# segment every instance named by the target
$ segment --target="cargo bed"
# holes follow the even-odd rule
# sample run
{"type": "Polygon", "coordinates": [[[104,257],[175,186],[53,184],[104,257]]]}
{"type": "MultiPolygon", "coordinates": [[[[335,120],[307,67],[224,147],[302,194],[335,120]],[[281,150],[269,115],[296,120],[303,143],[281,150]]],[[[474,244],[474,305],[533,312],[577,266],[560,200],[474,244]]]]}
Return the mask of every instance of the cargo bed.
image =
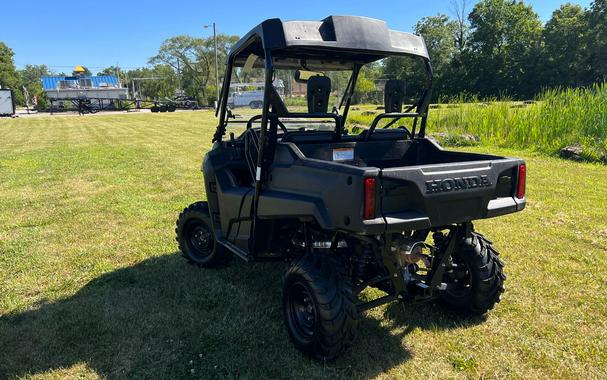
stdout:
{"type": "Polygon", "coordinates": [[[402,140],[395,140],[391,139],[363,141],[353,138],[349,140],[345,137],[343,141],[335,142],[299,142],[295,144],[305,157],[309,158],[335,162],[362,167],[376,167],[380,169],[402,167],[458,163],[476,161],[498,160],[505,158],[499,156],[471,153],[445,151],[430,139],[402,140]]]}
{"type": "Polygon", "coordinates": [[[335,194],[323,194],[322,199],[333,199],[332,203],[324,206],[331,210],[333,205],[347,206],[343,200],[350,199],[350,192],[358,190],[343,185],[339,177],[351,173],[355,179],[373,176],[378,179],[377,218],[363,221],[364,229],[369,231],[380,225],[387,231],[412,230],[463,222],[506,214],[522,210],[525,205],[525,199],[516,199],[519,165],[524,164],[522,160],[500,156],[444,150],[432,140],[426,139],[403,140],[383,139],[364,141],[355,137],[346,137],[340,141],[291,140],[279,146],[288,146],[295,160],[288,170],[291,184],[282,182],[280,169],[276,172],[275,181],[269,188],[287,188],[292,192],[291,183],[303,191],[307,187],[300,182],[297,173],[305,165],[305,178],[317,177],[322,179],[312,181],[317,187],[323,182],[335,189],[335,194]]]}

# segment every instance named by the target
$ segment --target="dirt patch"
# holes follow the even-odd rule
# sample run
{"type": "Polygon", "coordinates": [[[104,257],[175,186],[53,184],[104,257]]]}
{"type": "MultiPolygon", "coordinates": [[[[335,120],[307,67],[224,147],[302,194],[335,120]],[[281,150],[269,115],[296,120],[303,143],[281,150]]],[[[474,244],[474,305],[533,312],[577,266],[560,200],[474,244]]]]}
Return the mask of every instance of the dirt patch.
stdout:
{"type": "Polygon", "coordinates": [[[555,227],[562,226],[571,222],[567,214],[563,212],[560,212],[551,219],[547,220],[545,220],[544,225],[546,227],[555,227]]]}
{"type": "Polygon", "coordinates": [[[526,208],[531,209],[539,209],[543,208],[544,204],[540,201],[528,199],[526,204],[526,208]]]}

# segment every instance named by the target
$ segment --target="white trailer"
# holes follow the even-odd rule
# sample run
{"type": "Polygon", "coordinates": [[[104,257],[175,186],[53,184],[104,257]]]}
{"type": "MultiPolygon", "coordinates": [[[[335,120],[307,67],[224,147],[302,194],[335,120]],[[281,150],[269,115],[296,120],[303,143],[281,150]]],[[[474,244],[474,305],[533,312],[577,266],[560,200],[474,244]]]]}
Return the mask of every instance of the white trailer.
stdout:
{"type": "Polygon", "coordinates": [[[12,90],[8,89],[0,89],[0,116],[13,116],[15,113],[15,107],[14,96],[12,90]]]}
{"type": "Polygon", "coordinates": [[[233,108],[233,107],[248,106],[252,108],[260,108],[263,106],[264,90],[254,90],[252,91],[236,91],[229,94],[228,99],[228,105],[233,108]]]}
{"type": "MultiPolygon", "coordinates": [[[[264,82],[256,82],[254,83],[235,83],[230,85],[230,92],[228,95],[228,106],[232,108],[237,107],[248,106],[254,109],[257,108],[262,108],[264,97],[264,82]],[[242,90],[246,88],[255,88],[252,90],[242,90]]],[[[280,79],[276,79],[273,83],[279,94],[282,96],[284,92],[284,82],[280,79]]]]}

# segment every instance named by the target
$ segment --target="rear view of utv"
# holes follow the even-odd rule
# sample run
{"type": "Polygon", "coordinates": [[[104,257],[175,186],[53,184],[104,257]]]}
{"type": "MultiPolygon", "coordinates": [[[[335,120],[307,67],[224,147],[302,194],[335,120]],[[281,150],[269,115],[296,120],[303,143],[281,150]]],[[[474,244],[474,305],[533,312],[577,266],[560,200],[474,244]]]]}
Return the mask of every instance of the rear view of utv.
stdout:
{"type": "Polygon", "coordinates": [[[393,301],[411,303],[434,300],[451,309],[468,314],[483,314],[494,307],[504,290],[503,264],[490,240],[474,230],[472,221],[518,212],[525,207],[525,162],[519,159],[488,155],[447,151],[425,136],[433,72],[423,38],[389,29],[384,21],[361,17],[332,16],[320,21],[283,21],[271,18],[256,26],[233,47],[227,59],[212,149],[206,153],[202,166],[207,200],[191,204],[178,217],[176,232],[180,250],[190,262],[203,267],[225,267],[234,256],[248,262],[261,261],[288,262],[283,281],[283,305],[286,328],[295,346],[311,357],[324,360],[335,359],[354,342],[362,312],[393,301]],[[415,97],[408,98],[404,78],[393,78],[383,83],[385,108],[361,133],[349,133],[346,123],[360,75],[365,66],[393,64],[407,59],[418,62],[426,76],[415,97]],[[230,109],[227,104],[231,85],[240,80],[261,80],[265,83],[262,109],[230,109]],[[359,294],[369,286],[379,289],[361,301],[359,294]],[[288,101],[300,93],[302,102],[288,101]]]}

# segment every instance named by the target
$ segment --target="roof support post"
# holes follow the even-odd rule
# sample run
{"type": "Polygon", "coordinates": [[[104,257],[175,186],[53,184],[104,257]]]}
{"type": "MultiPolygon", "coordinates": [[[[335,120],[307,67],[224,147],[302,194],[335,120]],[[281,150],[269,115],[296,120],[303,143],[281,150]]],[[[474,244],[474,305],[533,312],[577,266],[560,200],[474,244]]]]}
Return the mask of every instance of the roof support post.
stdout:
{"type": "Polygon", "coordinates": [[[351,103],[352,98],[354,94],[357,81],[358,77],[361,67],[360,65],[355,65],[352,74],[348,88],[349,92],[347,97],[345,106],[341,121],[337,127],[338,128],[337,133],[339,138],[341,137],[341,133],[343,133],[349,110],[351,103]]]}
{"type": "Polygon", "coordinates": [[[431,97],[431,92],[433,81],[433,71],[431,63],[428,59],[424,59],[426,70],[427,79],[426,82],[426,90],[424,93],[423,97],[417,110],[417,113],[422,115],[419,134],[420,139],[425,137],[425,133],[428,115],[429,104],[431,97]]]}
{"type": "Polygon", "coordinates": [[[253,201],[253,214],[251,231],[250,250],[254,257],[256,256],[255,245],[255,233],[257,224],[259,200],[262,188],[262,180],[265,174],[263,171],[268,170],[264,166],[264,155],[267,136],[268,116],[270,109],[270,100],[271,86],[273,86],[273,71],[272,56],[270,50],[266,48],[265,53],[265,76],[264,99],[259,140],[259,146],[255,176],[255,189],[253,201]]]}
{"type": "Polygon", "coordinates": [[[221,91],[220,98],[217,103],[217,108],[215,112],[215,116],[219,115],[219,123],[217,129],[213,138],[212,142],[221,141],[226,127],[227,122],[226,118],[227,106],[227,101],[233,66],[234,56],[229,56],[227,61],[227,65],[223,80],[223,83],[221,91]]]}

